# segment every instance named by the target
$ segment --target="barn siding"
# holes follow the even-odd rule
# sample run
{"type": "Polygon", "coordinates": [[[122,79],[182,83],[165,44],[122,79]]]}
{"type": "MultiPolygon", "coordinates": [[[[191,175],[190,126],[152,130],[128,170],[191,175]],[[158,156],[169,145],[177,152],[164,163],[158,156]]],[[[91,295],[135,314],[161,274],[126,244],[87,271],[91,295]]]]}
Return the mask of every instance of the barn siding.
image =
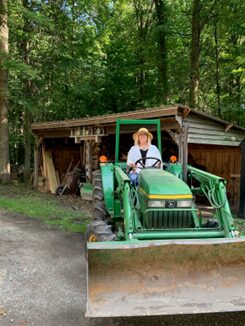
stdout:
{"type": "Polygon", "coordinates": [[[203,144],[218,145],[233,146],[237,146],[241,143],[244,138],[244,133],[240,133],[242,132],[233,128],[232,128],[225,132],[225,126],[210,120],[211,119],[203,119],[197,116],[189,115],[185,122],[188,124],[188,143],[203,144]]]}
{"type": "Polygon", "coordinates": [[[193,157],[195,161],[198,165],[202,165],[206,167],[207,171],[223,178],[227,181],[226,187],[231,206],[237,211],[239,207],[240,189],[239,185],[240,185],[241,158],[240,150],[238,147],[224,146],[201,145],[189,144],[188,148],[190,153],[193,157]]]}

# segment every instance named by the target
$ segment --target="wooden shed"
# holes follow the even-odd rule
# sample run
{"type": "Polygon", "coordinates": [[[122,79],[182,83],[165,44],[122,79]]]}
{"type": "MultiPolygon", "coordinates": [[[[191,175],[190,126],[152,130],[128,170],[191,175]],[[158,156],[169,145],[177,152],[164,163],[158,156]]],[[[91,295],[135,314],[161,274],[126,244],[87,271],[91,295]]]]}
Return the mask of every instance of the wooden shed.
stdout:
{"type": "MultiPolygon", "coordinates": [[[[66,174],[76,165],[82,170],[84,181],[91,182],[92,173],[98,166],[98,156],[105,153],[113,161],[115,145],[115,125],[117,119],[148,119],[157,118],[161,120],[163,152],[163,160],[168,161],[170,154],[178,155],[178,160],[185,165],[189,163],[195,166],[220,176],[227,180],[227,190],[231,205],[237,211],[239,207],[241,163],[241,153],[240,144],[245,138],[245,129],[225,121],[180,105],[143,109],[134,111],[62,121],[32,124],[32,131],[36,137],[34,176],[34,186],[40,186],[40,179],[42,179],[44,188],[48,191],[54,192],[55,188],[66,174]],[[47,184],[52,183],[52,188],[47,184]],[[53,177],[55,181],[49,180],[53,177]]],[[[123,131],[121,140],[122,146],[122,151],[126,152],[133,144],[132,134],[135,130],[128,128],[123,131]]]]}

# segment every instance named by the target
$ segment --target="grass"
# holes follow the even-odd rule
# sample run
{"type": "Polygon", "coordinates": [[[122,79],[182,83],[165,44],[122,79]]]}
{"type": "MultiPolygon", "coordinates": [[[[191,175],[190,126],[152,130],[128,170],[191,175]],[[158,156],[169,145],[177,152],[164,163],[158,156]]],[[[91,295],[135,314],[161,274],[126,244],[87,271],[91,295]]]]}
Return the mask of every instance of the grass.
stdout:
{"type": "Polygon", "coordinates": [[[90,212],[87,210],[82,208],[82,201],[79,197],[71,199],[71,197],[58,197],[54,195],[43,194],[33,191],[19,184],[17,185],[10,185],[6,186],[0,185],[0,207],[16,213],[21,213],[28,217],[40,220],[46,224],[55,225],[67,231],[84,233],[90,218],[90,212]],[[76,207],[79,203],[80,208],[76,207]]]}
{"type": "Polygon", "coordinates": [[[239,231],[241,236],[245,236],[245,219],[240,219],[235,217],[234,220],[235,225],[237,230],[239,231]]]}
{"type": "MultiPolygon", "coordinates": [[[[20,184],[4,186],[0,184],[0,207],[16,213],[21,213],[28,217],[40,220],[46,224],[59,226],[60,228],[74,232],[84,233],[91,217],[91,211],[89,210],[88,203],[83,202],[79,197],[63,196],[61,197],[53,195],[36,192],[27,188],[20,184]]],[[[242,236],[245,236],[245,219],[240,219],[235,216],[234,220],[236,228],[242,236]]]]}

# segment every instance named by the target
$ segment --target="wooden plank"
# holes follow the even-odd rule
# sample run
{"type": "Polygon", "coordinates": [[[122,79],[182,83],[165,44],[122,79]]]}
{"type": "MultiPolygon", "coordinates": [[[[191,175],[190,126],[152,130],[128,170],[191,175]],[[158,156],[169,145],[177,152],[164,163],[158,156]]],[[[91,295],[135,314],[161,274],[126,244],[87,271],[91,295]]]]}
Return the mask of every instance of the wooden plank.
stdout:
{"type": "Polygon", "coordinates": [[[45,191],[48,191],[49,190],[48,187],[47,169],[46,168],[46,155],[45,146],[43,142],[42,147],[42,152],[43,168],[43,172],[45,180],[45,188],[44,186],[45,191]]]}
{"type": "Polygon", "coordinates": [[[47,177],[46,165],[45,156],[46,156],[45,151],[45,147],[43,143],[42,148],[42,153],[43,167],[43,172],[45,177],[47,177]]]}
{"type": "Polygon", "coordinates": [[[191,126],[189,129],[189,134],[201,134],[218,135],[228,135],[228,137],[233,136],[237,137],[244,138],[245,134],[245,133],[238,132],[236,131],[232,131],[225,133],[224,130],[219,129],[221,128],[205,128],[205,126],[201,126],[195,127],[191,126]]]}
{"type": "Polygon", "coordinates": [[[45,154],[45,163],[47,172],[48,182],[49,190],[52,192],[50,193],[55,193],[58,186],[58,183],[56,178],[56,174],[54,166],[51,152],[47,151],[45,154]]]}
{"type": "Polygon", "coordinates": [[[188,137],[188,143],[198,144],[215,145],[235,146],[239,146],[240,144],[240,142],[236,141],[224,141],[211,139],[207,140],[203,139],[200,139],[188,137]]]}
{"type": "Polygon", "coordinates": [[[197,134],[189,134],[189,137],[193,139],[207,139],[207,140],[211,139],[225,141],[235,141],[240,142],[244,139],[241,137],[236,137],[232,135],[225,134],[225,133],[222,135],[216,135],[214,134],[212,135],[201,133],[197,134]]]}
{"type": "Polygon", "coordinates": [[[241,176],[241,174],[231,174],[230,177],[233,178],[240,178],[241,176]]]}
{"type": "Polygon", "coordinates": [[[99,135],[94,135],[90,134],[92,135],[88,135],[74,136],[70,136],[70,138],[74,138],[75,139],[75,143],[80,143],[82,141],[90,140],[94,140],[96,142],[101,142],[102,137],[108,136],[107,134],[99,135]]]}
{"type": "Polygon", "coordinates": [[[56,169],[55,171],[56,175],[56,178],[58,186],[60,186],[60,180],[59,173],[56,169]]]}
{"type": "Polygon", "coordinates": [[[225,132],[227,132],[231,129],[229,128],[232,128],[234,124],[230,123],[232,124],[228,124],[225,128],[225,132]]]}
{"type": "Polygon", "coordinates": [[[40,166],[41,174],[43,179],[47,178],[46,177],[45,175],[43,166],[40,166]]]}

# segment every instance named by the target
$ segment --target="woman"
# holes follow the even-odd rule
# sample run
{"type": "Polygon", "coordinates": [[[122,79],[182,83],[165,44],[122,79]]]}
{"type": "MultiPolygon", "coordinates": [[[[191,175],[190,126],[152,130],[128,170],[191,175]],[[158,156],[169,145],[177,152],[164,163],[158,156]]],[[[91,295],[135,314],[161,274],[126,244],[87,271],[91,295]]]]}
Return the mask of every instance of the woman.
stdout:
{"type": "Polygon", "coordinates": [[[151,140],[153,139],[153,135],[149,132],[147,128],[140,128],[137,132],[133,134],[134,144],[129,151],[127,159],[127,165],[132,169],[129,174],[129,177],[132,184],[137,185],[138,181],[138,176],[140,171],[143,166],[148,167],[152,166],[159,167],[162,161],[160,153],[156,146],[151,144],[151,140]],[[140,159],[142,159],[142,166],[140,163],[134,164],[140,159]],[[145,158],[150,157],[155,158],[160,160],[151,159],[147,159],[145,158]]]}

